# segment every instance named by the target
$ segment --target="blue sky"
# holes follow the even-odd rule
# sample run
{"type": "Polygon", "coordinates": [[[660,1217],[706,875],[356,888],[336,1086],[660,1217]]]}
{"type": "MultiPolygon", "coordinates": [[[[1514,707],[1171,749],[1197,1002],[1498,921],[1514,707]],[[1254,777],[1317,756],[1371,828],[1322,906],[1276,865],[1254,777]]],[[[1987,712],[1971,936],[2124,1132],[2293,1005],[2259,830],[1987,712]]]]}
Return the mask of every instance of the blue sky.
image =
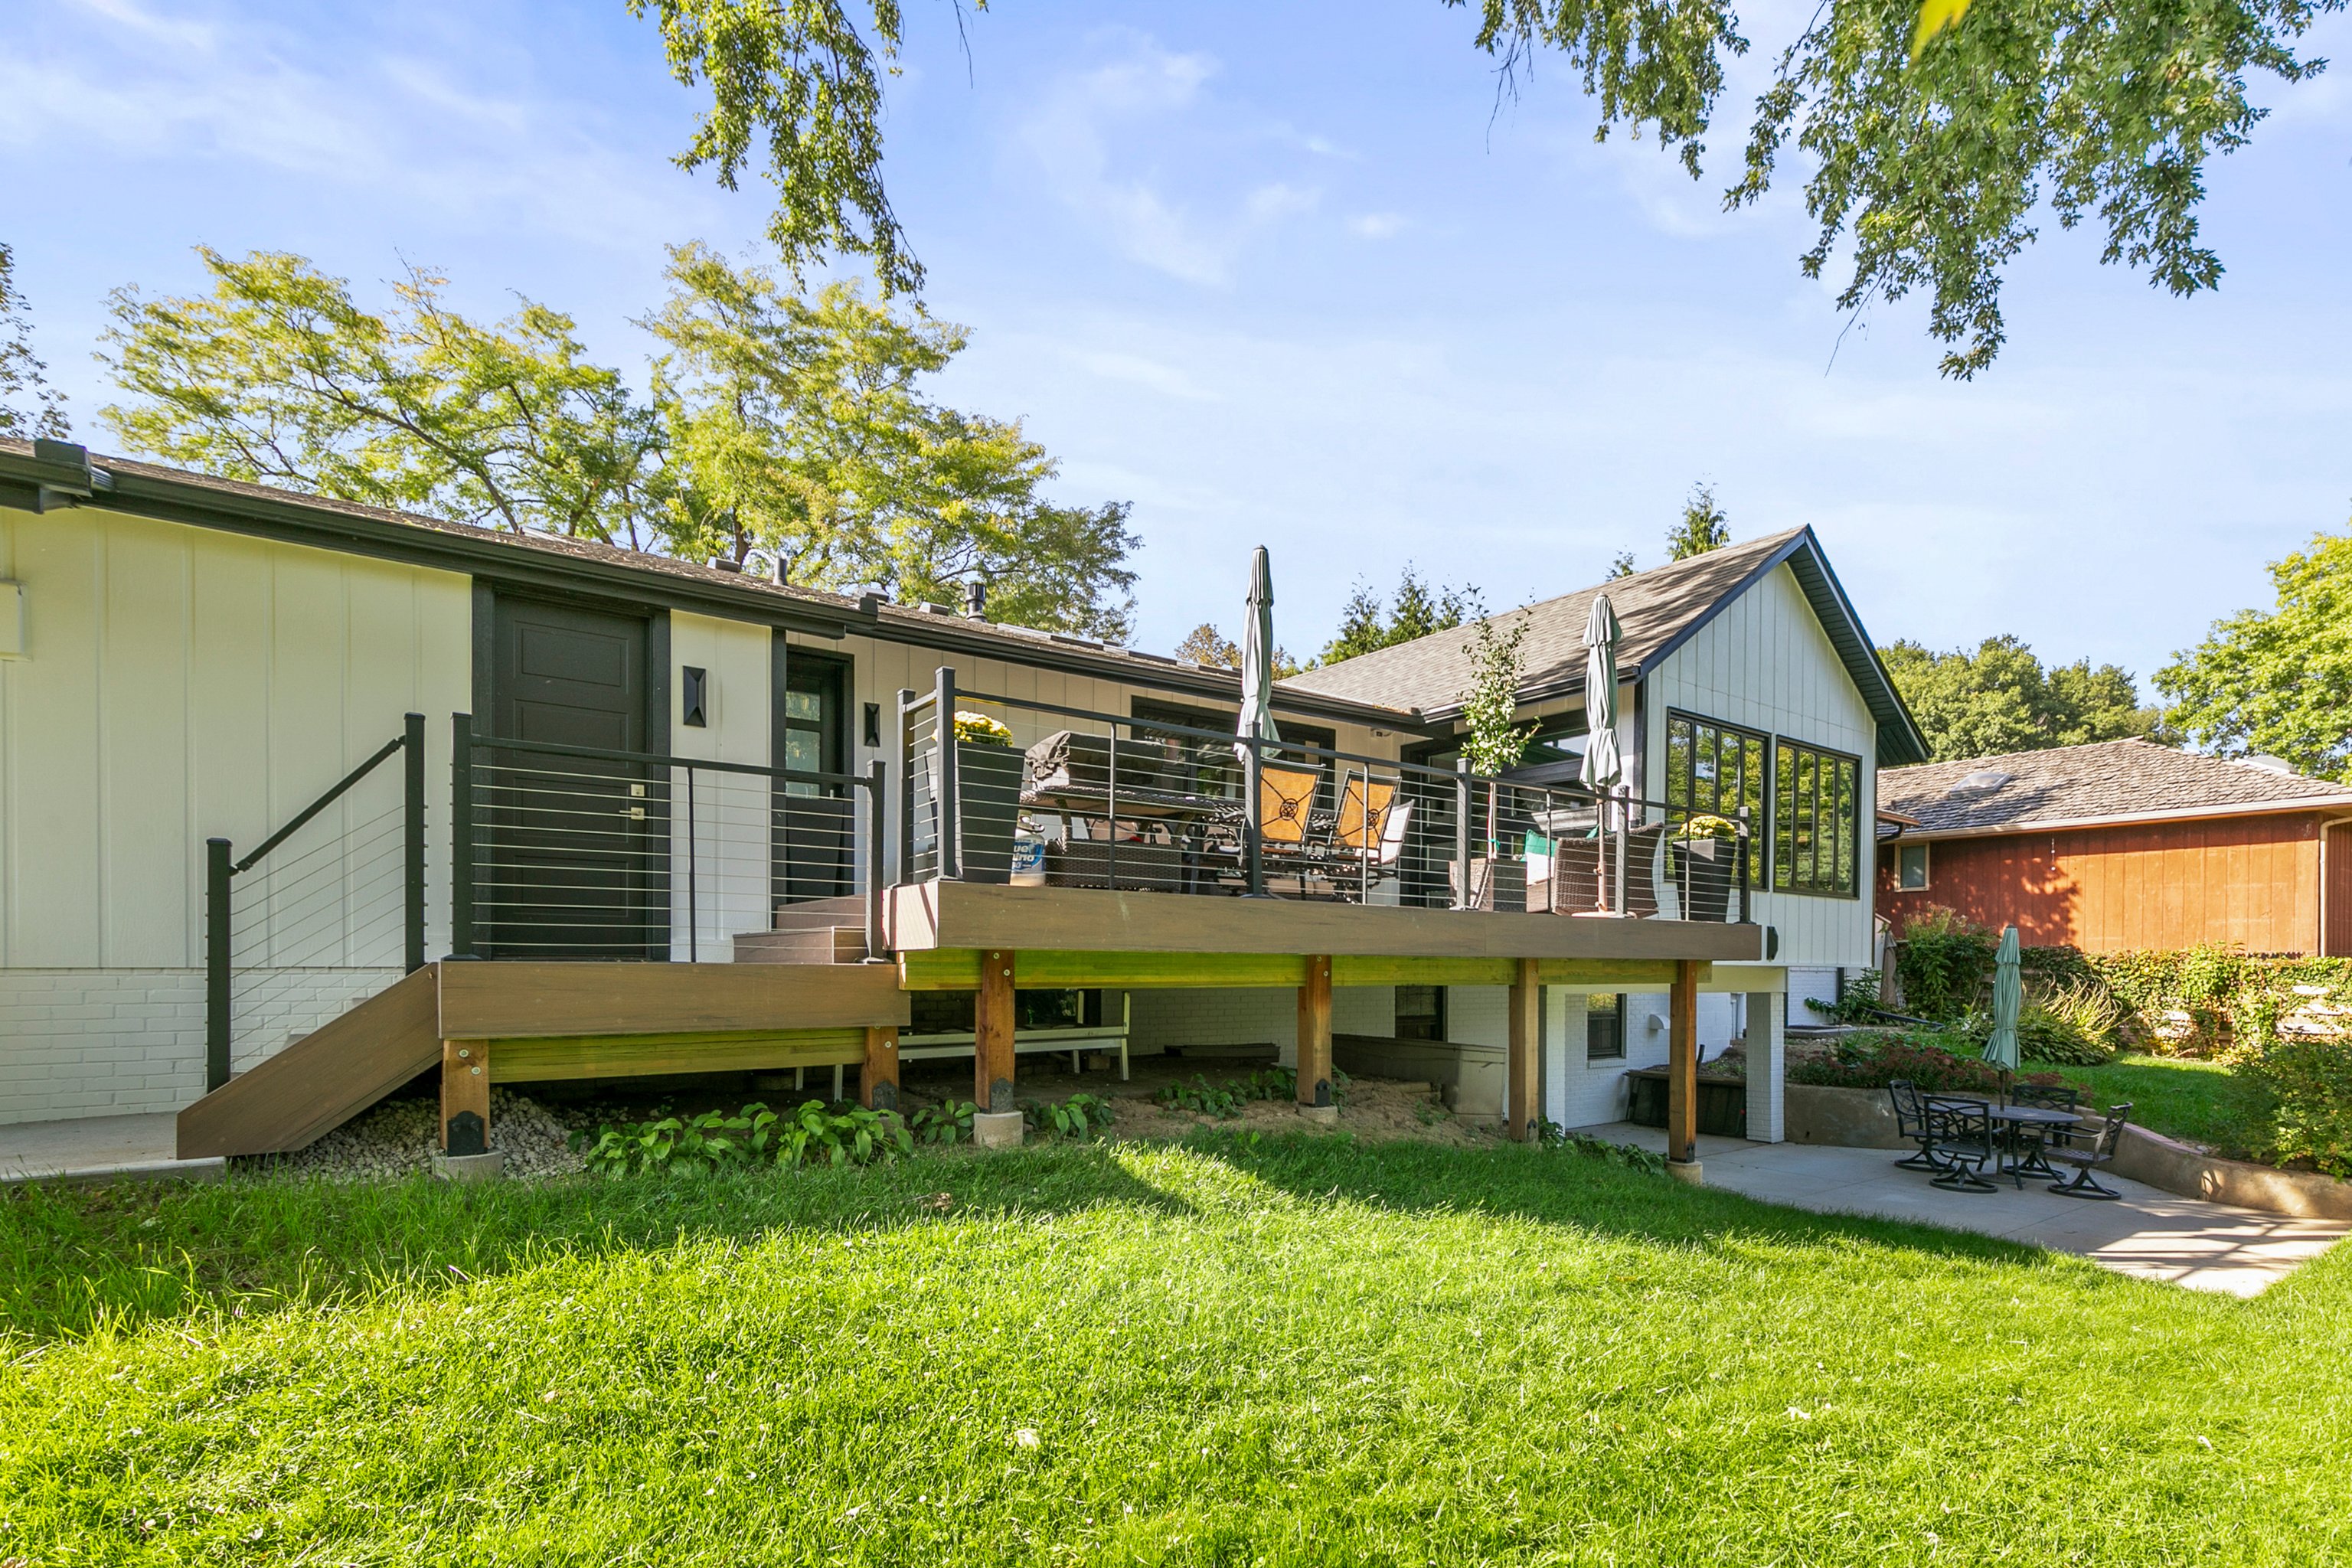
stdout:
{"type": "MultiPolygon", "coordinates": [[[[1916,310],[1882,310],[1853,332],[1794,264],[1811,235],[1792,189],[1735,216],[1716,204],[1765,63],[1806,12],[1777,2],[1744,16],[1757,51],[1737,69],[1706,180],[1695,185],[1648,143],[1592,144],[1588,108],[1556,61],[1501,113],[1466,14],[1429,0],[1282,5],[1005,0],[966,22],[967,60],[947,0],[915,0],[888,127],[892,195],[930,273],[929,305],[975,335],[940,391],[966,407],[1020,417],[1059,458],[1067,500],[1131,500],[1141,535],[1139,643],[1165,649],[1202,618],[1236,622],[1249,545],[1274,550],[1281,640],[1304,652],[1326,636],[1356,577],[1389,585],[1407,559],[1503,606],[1590,584],[1621,549],[1651,564],[1689,486],[1712,481],[1739,538],[1808,522],[1819,530],[1873,633],[1945,646],[2014,630],[2048,658],[2114,660],[2145,677],[2218,616],[2268,598],[2263,564],[2352,512],[2352,75],[2273,92],[2280,111],[2212,176],[2204,222],[2230,270],[2221,293],[2180,302],[2097,260],[2095,236],[2051,233],[2011,273],[2011,347],[1974,384],[1942,382],[1916,310]]],[[[103,371],[89,359],[114,285],[175,293],[200,285],[189,247],[297,249],[377,300],[404,258],[444,268],[463,308],[498,315],[518,290],[574,314],[599,357],[641,380],[646,343],[629,321],[656,300],[663,243],[694,237],[753,254],[768,206],[762,184],[731,195],[672,167],[697,104],[664,70],[656,34],[614,0],[415,0],[367,8],[236,0],[41,0],[0,20],[0,218],[81,437],[102,448],[103,371]]],[[[2311,40],[2315,53],[2345,55],[2352,23],[2336,16],[2311,40]]]]}

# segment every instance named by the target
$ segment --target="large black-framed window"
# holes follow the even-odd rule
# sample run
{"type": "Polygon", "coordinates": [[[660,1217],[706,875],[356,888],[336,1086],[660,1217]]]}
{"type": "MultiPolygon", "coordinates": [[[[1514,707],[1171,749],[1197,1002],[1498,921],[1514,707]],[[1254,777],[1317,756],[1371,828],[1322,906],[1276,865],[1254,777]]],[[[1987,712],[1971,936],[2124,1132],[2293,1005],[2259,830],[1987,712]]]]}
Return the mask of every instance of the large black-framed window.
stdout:
{"type": "Polygon", "coordinates": [[[1757,889],[1765,886],[1768,736],[1761,733],[1695,714],[1668,710],[1664,800],[1670,808],[1696,815],[1711,814],[1735,822],[1745,807],[1750,827],[1749,885],[1757,889]]]}
{"type": "MultiPolygon", "coordinates": [[[[1195,787],[1204,794],[1237,798],[1243,793],[1240,760],[1229,742],[1168,731],[1154,731],[1154,722],[1229,734],[1236,725],[1237,714],[1138,698],[1131,701],[1132,734],[1139,741],[1160,740],[1197,769],[1195,787]]],[[[1280,718],[1276,724],[1284,740],[1328,751],[1336,748],[1336,731],[1280,718]]],[[[1272,757],[1315,768],[1323,774],[1318,805],[1331,807],[1330,759],[1286,752],[1285,748],[1275,748],[1272,757]]]]}
{"type": "Polygon", "coordinates": [[[1850,898],[1859,896],[1860,835],[1863,822],[1859,757],[1779,737],[1774,747],[1772,886],[1781,891],[1850,898]]]}
{"type": "Polygon", "coordinates": [[[1592,994],[1586,996],[1586,1058],[1588,1062],[1622,1060],[1626,1055],[1625,1037],[1626,1007],[1624,994],[1592,994]]]}

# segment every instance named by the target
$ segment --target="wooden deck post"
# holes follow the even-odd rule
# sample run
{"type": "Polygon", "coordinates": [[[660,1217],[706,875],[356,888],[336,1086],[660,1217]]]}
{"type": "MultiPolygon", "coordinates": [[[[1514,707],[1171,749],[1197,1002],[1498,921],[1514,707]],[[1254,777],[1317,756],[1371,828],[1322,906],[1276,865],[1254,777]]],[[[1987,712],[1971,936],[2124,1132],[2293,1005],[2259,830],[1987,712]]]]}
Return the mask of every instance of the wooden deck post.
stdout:
{"type": "Polygon", "coordinates": [[[1316,1121],[1337,1121],[1337,1110],[1332,1092],[1332,959],[1328,956],[1310,956],[1305,960],[1304,982],[1297,989],[1297,1035],[1296,1058],[1297,1100],[1302,1113],[1316,1121]]]}
{"type": "Polygon", "coordinates": [[[489,1152],[489,1079],[488,1043],[478,1039],[444,1039],[440,1092],[440,1142],[444,1153],[455,1157],[479,1155],[489,1152]]]}
{"type": "Polygon", "coordinates": [[[1670,994],[1669,1022],[1670,1027],[1669,1086],[1667,1121],[1667,1155],[1675,1174],[1696,1181],[1698,1168],[1696,1143],[1697,1036],[1696,1032],[1697,965],[1687,960],[1678,962],[1670,994]]]}
{"type": "Polygon", "coordinates": [[[1538,960],[1524,958],[1517,961],[1517,976],[1509,990],[1506,1101],[1507,1136],[1516,1142],[1531,1139],[1538,1112],[1541,993],[1538,960]]]}
{"type": "Polygon", "coordinates": [[[988,1147],[1020,1143],[1022,1132],[1015,1087],[1015,954],[1010,950],[989,950],[982,952],[975,1010],[975,1142],[988,1147]]]}
{"type": "Polygon", "coordinates": [[[864,1032],[864,1056],[859,1084],[861,1104],[871,1110],[896,1112],[898,1108],[898,1029],[894,1026],[866,1027],[864,1032]]]}

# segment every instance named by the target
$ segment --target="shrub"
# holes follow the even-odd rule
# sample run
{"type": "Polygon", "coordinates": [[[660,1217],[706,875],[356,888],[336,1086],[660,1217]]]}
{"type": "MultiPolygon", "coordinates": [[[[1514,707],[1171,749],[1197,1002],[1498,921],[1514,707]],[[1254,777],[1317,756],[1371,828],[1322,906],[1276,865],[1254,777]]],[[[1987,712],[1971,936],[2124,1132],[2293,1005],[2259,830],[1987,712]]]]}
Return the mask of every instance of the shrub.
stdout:
{"type": "MultiPolygon", "coordinates": [[[[1827,1055],[1793,1064],[1787,1071],[1788,1082],[1844,1088],[1884,1089],[1891,1082],[1907,1079],[1924,1090],[1998,1094],[2002,1088],[2000,1069],[1972,1054],[1974,1046],[1960,1036],[1937,1031],[1857,1035],[1842,1041],[1827,1055]]],[[[2061,1081],[2055,1073],[2037,1073],[2021,1078],[2019,1081],[2040,1083],[2061,1081]]]]}
{"type": "Polygon", "coordinates": [[[784,1117],[756,1102],[733,1114],[712,1111],[688,1117],[670,1114],[642,1122],[602,1125],[594,1133],[575,1132],[570,1141],[590,1171],[611,1174],[658,1173],[698,1175],[771,1163],[796,1167],[805,1164],[860,1165],[894,1157],[913,1148],[911,1136],[897,1118],[856,1106],[836,1111],[814,1100],[784,1117]]]}
{"type": "Polygon", "coordinates": [[[2092,1010],[2087,1003],[2073,1008],[2053,999],[2027,1004],[2021,1011],[2018,1026],[2020,1052],[2022,1058],[2071,1066],[2101,1066],[2112,1058],[2113,1047],[2103,1039],[2095,1037],[2077,1021],[2081,1013],[2092,1010]]]}
{"type": "Polygon", "coordinates": [[[2299,1037],[2273,1038],[2240,1053],[2234,1068],[2267,1089],[2273,1098],[2273,1154],[2282,1162],[2306,1161],[2327,1175],[2352,1178],[2352,1043],[2299,1037]]]}
{"type": "Polygon", "coordinates": [[[1919,1016],[1940,1020],[1957,1018],[1974,1006],[1992,967],[1998,945],[1995,936],[1948,908],[1932,907],[1907,924],[1898,951],[1897,970],[1906,1010],[1919,1016]]]}

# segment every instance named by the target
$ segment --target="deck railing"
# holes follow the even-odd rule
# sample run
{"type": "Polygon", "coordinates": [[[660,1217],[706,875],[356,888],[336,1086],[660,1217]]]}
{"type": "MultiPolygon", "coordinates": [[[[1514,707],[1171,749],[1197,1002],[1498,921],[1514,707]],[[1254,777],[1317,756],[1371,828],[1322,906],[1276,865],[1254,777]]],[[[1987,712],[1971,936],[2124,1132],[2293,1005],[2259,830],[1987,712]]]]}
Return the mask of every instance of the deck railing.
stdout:
{"type": "Polygon", "coordinates": [[[358,998],[347,994],[369,972],[414,971],[425,962],[425,717],[411,713],[400,732],[241,858],[227,837],[207,838],[205,875],[205,1075],[208,1092],[228,1082],[236,1041],[257,1034],[296,1034],[331,1018],[358,998]],[[404,761],[397,793],[367,782],[397,754],[404,761]]]}
{"type": "Polygon", "coordinates": [[[462,713],[452,717],[452,951],[459,958],[697,961],[726,959],[735,935],[774,929],[780,910],[800,902],[862,895],[868,952],[878,952],[886,857],[883,763],[856,775],[481,735],[462,713]]]}
{"type": "Polygon", "coordinates": [[[1336,900],[1366,904],[1748,921],[1756,861],[1747,812],[1722,817],[1622,792],[1599,794],[1580,784],[1500,779],[1288,740],[1265,741],[1157,718],[1123,716],[959,687],[952,668],[939,668],[930,690],[899,692],[898,736],[902,880],[944,879],[1336,900]],[[991,723],[1011,732],[1010,744],[985,735],[991,723]]]}

